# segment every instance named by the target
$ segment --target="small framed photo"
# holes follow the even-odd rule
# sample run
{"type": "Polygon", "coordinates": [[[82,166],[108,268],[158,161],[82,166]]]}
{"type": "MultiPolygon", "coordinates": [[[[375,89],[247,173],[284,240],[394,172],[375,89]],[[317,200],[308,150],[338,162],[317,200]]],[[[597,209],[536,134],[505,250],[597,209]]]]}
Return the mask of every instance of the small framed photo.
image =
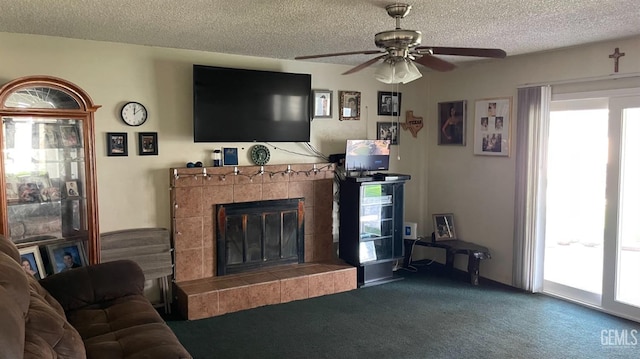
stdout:
{"type": "Polygon", "coordinates": [[[443,102],[438,104],[438,145],[453,145],[466,146],[466,106],[467,102],[463,100],[461,101],[443,102]]]}
{"type": "Polygon", "coordinates": [[[156,132],[141,132],[138,136],[138,145],[139,155],[158,155],[158,137],[156,132]]]}
{"type": "Polygon", "coordinates": [[[378,115],[392,116],[396,116],[400,113],[401,107],[401,93],[395,92],[386,92],[378,91],[378,115]]]}
{"type": "Polygon", "coordinates": [[[38,280],[46,277],[46,271],[45,273],[43,262],[39,250],[39,246],[31,246],[19,249],[20,257],[20,262],[22,267],[25,272],[33,276],[38,280]]]}
{"type": "Polygon", "coordinates": [[[128,150],[127,133],[120,133],[109,132],[107,135],[107,156],[128,156],[128,150]]]}
{"type": "Polygon", "coordinates": [[[448,240],[453,240],[457,238],[454,222],[454,215],[451,213],[445,213],[443,214],[433,214],[434,233],[434,237],[435,241],[448,240]]]}
{"type": "Polygon", "coordinates": [[[223,147],[222,150],[222,156],[223,166],[237,166],[238,164],[238,150],[237,148],[233,148],[223,147]]]}
{"type": "Polygon", "coordinates": [[[17,177],[13,175],[8,175],[6,178],[5,186],[6,194],[7,201],[10,203],[17,202],[20,200],[20,196],[18,192],[19,183],[20,183],[17,177]]]}
{"type": "Polygon", "coordinates": [[[51,244],[46,246],[47,252],[51,266],[52,273],[58,273],[77,268],[86,266],[88,263],[85,252],[83,242],[79,240],[77,241],[67,241],[60,243],[51,244]]]}
{"type": "Polygon", "coordinates": [[[62,146],[65,147],[77,148],[82,146],[80,134],[78,126],[74,125],[60,125],[60,135],[62,146]]]}
{"type": "Polygon", "coordinates": [[[332,118],[332,107],[333,105],[332,100],[332,96],[333,92],[329,90],[313,90],[314,106],[313,118],[332,118]]]}
{"type": "Polygon", "coordinates": [[[347,120],[360,120],[361,93],[354,91],[339,91],[340,102],[340,110],[339,119],[340,121],[347,120]]]}
{"type": "Polygon", "coordinates": [[[398,145],[399,141],[398,140],[398,131],[397,124],[393,122],[377,122],[377,135],[376,140],[390,140],[390,145],[398,145]]]}
{"type": "Polygon", "coordinates": [[[78,187],[77,181],[66,181],[66,191],[67,197],[79,197],[80,195],[78,187]]]}
{"type": "Polygon", "coordinates": [[[474,154],[478,155],[497,156],[510,156],[510,150],[511,114],[512,100],[511,96],[504,98],[497,98],[477,100],[475,104],[474,131],[474,154]]]}
{"type": "Polygon", "coordinates": [[[61,140],[60,139],[60,131],[58,123],[34,123],[32,129],[32,148],[36,149],[39,148],[56,148],[60,147],[61,140]]]}

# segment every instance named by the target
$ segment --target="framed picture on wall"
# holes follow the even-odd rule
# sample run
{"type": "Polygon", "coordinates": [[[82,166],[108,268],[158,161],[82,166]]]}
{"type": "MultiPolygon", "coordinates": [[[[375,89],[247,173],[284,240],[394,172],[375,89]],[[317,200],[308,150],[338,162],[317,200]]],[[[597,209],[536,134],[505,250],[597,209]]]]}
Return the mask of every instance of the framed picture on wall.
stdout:
{"type": "Polygon", "coordinates": [[[354,91],[339,91],[340,103],[340,110],[339,119],[340,121],[347,120],[360,120],[360,109],[361,93],[354,91]]]}
{"type": "Polygon", "coordinates": [[[158,155],[158,136],[156,132],[141,132],[138,136],[138,145],[139,155],[158,155]]]}
{"type": "Polygon", "coordinates": [[[391,140],[390,145],[398,145],[399,141],[398,140],[398,135],[397,124],[393,122],[377,122],[377,135],[376,140],[391,140]]]}
{"type": "Polygon", "coordinates": [[[474,129],[474,154],[478,155],[497,156],[504,156],[508,157],[510,154],[510,147],[511,117],[512,97],[497,98],[477,100],[475,104],[474,129]]]}
{"type": "Polygon", "coordinates": [[[107,156],[128,156],[128,150],[127,133],[120,133],[109,132],[107,135],[107,156]]]}
{"type": "Polygon", "coordinates": [[[313,90],[314,106],[313,118],[332,118],[332,96],[333,92],[329,90],[313,90]]]}
{"type": "Polygon", "coordinates": [[[401,98],[402,94],[397,92],[386,92],[378,91],[378,115],[393,116],[398,116],[401,108],[401,98]]]}
{"type": "Polygon", "coordinates": [[[466,146],[466,101],[462,100],[463,101],[455,101],[438,103],[438,145],[453,145],[466,146]]]}

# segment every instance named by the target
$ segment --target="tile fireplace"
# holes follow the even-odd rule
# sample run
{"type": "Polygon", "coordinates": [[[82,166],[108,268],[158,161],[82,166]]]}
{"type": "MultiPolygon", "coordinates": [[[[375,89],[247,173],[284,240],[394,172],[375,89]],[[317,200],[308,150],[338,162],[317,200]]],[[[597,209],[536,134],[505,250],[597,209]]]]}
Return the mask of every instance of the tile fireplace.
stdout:
{"type": "MultiPolygon", "coordinates": [[[[337,259],[333,244],[334,164],[292,164],[284,165],[221,167],[189,168],[170,168],[172,233],[175,256],[174,281],[178,307],[183,315],[189,319],[203,318],[264,305],[275,304],[356,289],[356,269],[337,259]],[[304,230],[295,243],[303,242],[295,250],[300,256],[288,263],[279,263],[275,266],[255,267],[246,272],[218,275],[219,247],[216,239],[218,230],[217,209],[220,204],[246,204],[251,202],[304,199],[297,205],[303,209],[295,220],[304,230]]],[[[244,252],[241,257],[249,256],[255,264],[260,255],[244,252]]],[[[293,221],[289,215],[280,214],[282,221],[289,223],[293,221]]],[[[235,251],[232,257],[235,265],[241,255],[235,251]]],[[[294,250],[287,246],[284,253],[292,254],[294,250]]],[[[239,249],[239,241],[234,246],[239,249]]]]}

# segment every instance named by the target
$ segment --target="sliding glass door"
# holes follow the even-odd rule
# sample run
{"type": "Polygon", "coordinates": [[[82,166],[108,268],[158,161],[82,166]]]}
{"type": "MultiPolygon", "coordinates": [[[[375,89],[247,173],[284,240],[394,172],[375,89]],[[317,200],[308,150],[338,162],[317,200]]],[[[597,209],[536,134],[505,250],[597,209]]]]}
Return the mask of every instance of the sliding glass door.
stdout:
{"type": "Polygon", "coordinates": [[[546,213],[545,217],[544,292],[587,304],[640,322],[640,286],[636,278],[640,270],[640,139],[640,97],[609,94],[597,97],[574,98],[558,96],[552,101],[549,127],[548,160],[546,175],[546,213]]]}
{"type": "Polygon", "coordinates": [[[640,271],[640,96],[629,96],[612,98],[609,105],[610,115],[609,131],[610,135],[610,143],[609,164],[607,174],[607,199],[612,202],[606,209],[604,260],[605,261],[602,306],[607,309],[626,317],[640,321],[640,283],[637,276],[640,271]]]}

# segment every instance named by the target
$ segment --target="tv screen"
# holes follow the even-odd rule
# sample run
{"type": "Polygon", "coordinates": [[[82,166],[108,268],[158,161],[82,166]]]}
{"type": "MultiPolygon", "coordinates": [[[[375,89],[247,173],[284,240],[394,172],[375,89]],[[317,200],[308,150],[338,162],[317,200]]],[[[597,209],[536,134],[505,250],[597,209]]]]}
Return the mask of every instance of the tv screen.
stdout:
{"type": "Polygon", "coordinates": [[[364,171],[385,170],[389,170],[390,148],[390,140],[347,140],[345,160],[345,169],[348,171],[364,171]]]}
{"type": "Polygon", "coordinates": [[[311,75],[279,72],[264,71],[193,65],[194,125],[194,142],[310,142],[311,75]]]}

